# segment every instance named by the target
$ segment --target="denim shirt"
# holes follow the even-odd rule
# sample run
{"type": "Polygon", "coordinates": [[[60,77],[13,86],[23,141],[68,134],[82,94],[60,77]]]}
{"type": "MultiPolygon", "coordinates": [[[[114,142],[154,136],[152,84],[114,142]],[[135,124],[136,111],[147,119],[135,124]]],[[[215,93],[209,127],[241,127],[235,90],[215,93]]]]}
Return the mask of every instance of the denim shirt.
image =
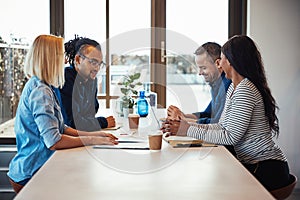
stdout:
{"type": "Polygon", "coordinates": [[[8,175],[13,181],[18,182],[31,178],[34,174],[50,157],[55,152],[49,149],[52,146],[60,140],[65,127],[64,125],[60,107],[56,97],[51,87],[38,79],[36,76],[32,76],[26,84],[23,90],[18,106],[15,121],[14,130],[16,134],[17,153],[10,163],[8,175]]]}
{"type": "Polygon", "coordinates": [[[211,101],[207,107],[203,112],[200,112],[192,113],[197,116],[198,120],[197,123],[202,124],[216,123],[218,122],[220,118],[225,104],[226,96],[227,91],[231,83],[231,80],[230,80],[225,77],[225,73],[223,72],[220,77],[220,78],[215,81],[211,86],[211,101]]]}

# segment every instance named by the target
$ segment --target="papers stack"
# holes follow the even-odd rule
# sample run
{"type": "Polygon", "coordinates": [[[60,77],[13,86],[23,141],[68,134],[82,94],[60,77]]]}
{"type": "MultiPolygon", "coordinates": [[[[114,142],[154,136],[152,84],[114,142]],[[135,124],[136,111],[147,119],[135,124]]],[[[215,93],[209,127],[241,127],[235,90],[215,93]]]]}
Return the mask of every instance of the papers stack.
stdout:
{"type": "Polygon", "coordinates": [[[203,140],[199,140],[191,137],[183,136],[170,136],[168,137],[164,137],[164,140],[169,143],[172,147],[176,148],[185,147],[201,147],[203,143],[203,140]]]}

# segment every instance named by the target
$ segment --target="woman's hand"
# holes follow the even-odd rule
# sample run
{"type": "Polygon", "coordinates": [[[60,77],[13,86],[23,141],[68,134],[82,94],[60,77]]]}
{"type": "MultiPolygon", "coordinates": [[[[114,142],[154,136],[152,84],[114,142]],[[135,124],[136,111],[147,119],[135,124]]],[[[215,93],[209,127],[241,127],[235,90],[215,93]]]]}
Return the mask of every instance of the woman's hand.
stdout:
{"type": "Polygon", "coordinates": [[[108,137],[117,140],[115,139],[119,139],[117,137],[110,133],[102,131],[97,131],[93,132],[93,134],[90,134],[94,136],[108,137]]]}
{"type": "Polygon", "coordinates": [[[104,137],[108,137],[114,139],[115,140],[119,139],[117,137],[110,133],[106,133],[105,132],[104,137]]]}
{"type": "Polygon", "coordinates": [[[93,137],[93,144],[96,145],[117,145],[118,143],[119,142],[115,139],[117,138],[107,137],[93,137]]]}
{"type": "Polygon", "coordinates": [[[113,134],[101,131],[97,131],[93,138],[93,144],[95,141],[95,144],[99,144],[114,145],[118,144],[118,138],[115,136],[113,134]]]}
{"type": "Polygon", "coordinates": [[[109,136],[104,136],[96,135],[94,131],[93,134],[81,136],[73,136],[65,134],[63,134],[61,135],[61,139],[52,146],[49,148],[52,150],[66,149],[70,148],[79,147],[87,145],[117,145],[118,143],[118,141],[116,137],[111,134],[106,134],[109,136]]]}
{"type": "Polygon", "coordinates": [[[190,125],[189,124],[186,120],[167,120],[167,121],[163,123],[161,130],[164,132],[162,133],[166,133],[166,137],[173,135],[181,136],[185,136],[187,135],[187,131],[190,125]]]}

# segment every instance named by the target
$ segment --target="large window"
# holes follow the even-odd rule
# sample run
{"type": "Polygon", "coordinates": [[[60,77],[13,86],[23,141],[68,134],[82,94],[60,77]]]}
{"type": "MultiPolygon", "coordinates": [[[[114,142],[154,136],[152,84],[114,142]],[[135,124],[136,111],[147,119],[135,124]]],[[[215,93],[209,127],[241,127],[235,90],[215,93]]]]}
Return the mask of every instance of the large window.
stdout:
{"type": "MultiPolygon", "coordinates": [[[[101,44],[104,57],[109,71],[101,71],[98,75],[99,86],[98,89],[99,101],[102,107],[106,107],[106,102],[116,98],[121,95],[118,83],[123,76],[138,71],[143,73],[142,79],[149,80],[150,46],[150,31],[142,32],[140,29],[150,28],[151,6],[151,0],[129,0],[125,1],[115,0],[109,0],[107,5],[107,0],[86,0],[83,6],[90,5],[88,9],[82,9],[82,1],[78,0],[65,0],[65,36],[66,40],[73,39],[75,34],[97,40],[101,44]],[[138,42],[138,38],[145,44],[144,48],[140,48],[140,44],[138,42]],[[109,5],[109,14],[106,9],[109,5]],[[109,40],[105,39],[109,36],[109,40]],[[109,27],[106,26],[109,22],[109,27]],[[107,33],[107,28],[109,29],[107,33]]],[[[113,102],[109,102],[109,106],[112,107],[113,102]]]]}
{"type": "MultiPolygon", "coordinates": [[[[108,71],[98,73],[99,87],[99,101],[103,107],[113,107],[113,100],[122,94],[117,84],[124,75],[132,74],[134,72],[142,72],[141,81],[144,82],[150,81],[150,63],[151,33],[150,29],[151,25],[151,4],[154,0],[129,0],[125,1],[113,0],[108,1],[109,5],[106,4],[107,0],[87,0],[86,3],[92,5],[92,10],[87,10],[81,9],[81,4],[71,0],[65,0],[65,32],[66,38],[73,38],[74,34],[94,38],[102,44],[105,60],[107,61],[108,71]],[[104,38],[109,36],[109,41],[104,38]],[[108,6],[108,14],[105,7],[108,6]]],[[[196,72],[194,62],[194,57],[193,53],[198,46],[207,41],[214,41],[222,44],[228,39],[228,1],[220,0],[216,0],[208,1],[204,0],[196,1],[189,0],[185,1],[175,0],[170,1],[166,1],[166,9],[162,11],[161,15],[166,17],[166,43],[167,85],[167,101],[166,105],[175,104],[180,106],[185,105],[193,105],[193,110],[197,104],[197,109],[202,109],[206,106],[210,99],[209,88],[196,72]],[[186,94],[179,91],[185,91],[191,93],[194,97],[189,99],[190,103],[185,100],[186,94]]]]}
{"type": "Polygon", "coordinates": [[[1,95],[0,100],[0,124],[14,117],[21,92],[26,80],[23,71],[23,65],[25,56],[29,46],[35,38],[37,36],[41,34],[49,34],[49,0],[28,0],[24,1],[16,0],[10,0],[1,3],[0,22],[1,31],[0,32],[0,91],[1,95]]]}
{"type": "Polygon", "coordinates": [[[109,44],[110,54],[110,94],[113,96],[120,96],[121,93],[117,83],[122,79],[122,76],[139,72],[142,74],[140,80],[141,82],[145,81],[149,81],[150,51],[150,45],[151,32],[149,32],[151,20],[151,0],[130,0],[124,1],[114,0],[110,0],[109,22],[110,38],[109,44]]]}
{"type": "MultiPolygon", "coordinates": [[[[197,105],[198,109],[202,109],[209,100],[209,89],[195,72],[194,57],[193,52],[201,44],[208,41],[214,41],[222,44],[228,39],[228,7],[230,0],[213,0],[209,1],[203,0],[196,1],[192,0],[107,0],[61,0],[65,2],[63,11],[64,20],[64,35],[66,41],[73,39],[75,34],[97,40],[102,46],[104,58],[107,64],[107,70],[98,74],[99,82],[99,100],[102,108],[113,107],[113,100],[122,94],[117,84],[122,76],[136,72],[141,72],[141,82],[151,81],[155,75],[166,76],[167,86],[157,89],[161,91],[166,89],[168,93],[162,95],[167,102],[161,104],[166,106],[173,104],[183,107],[187,105],[197,105]],[[150,51],[153,44],[153,33],[149,28],[157,26],[161,28],[166,28],[166,38],[163,42],[165,53],[166,72],[153,72],[151,68],[157,60],[156,56],[150,51]],[[186,93],[180,91],[190,92],[196,96],[186,100],[186,93]],[[166,19],[166,22],[158,22],[166,19]]],[[[17,103],[23,84],[22,63],[29,45],[37,35],[50,33],[50,23],[49,17],[51,0],[28,0],[24,1],[10,0],[1,5],[0,20],[1,27],[6,27],[0,31],[1,54],[0,61],[0,88],[1,92],[0,107],[0,123],[14,116],[17,103]]],[[[56,26],[60,27],[59,20],[56,20],[56,26]]],[[[162,63],[157,68],[164,68],[164,63],[162,63]]],[[[57,18],[56,14],[50,18],[57,18]]],[[[184,109],[189,111],[190,107],[184,109]]]]}
{"type": "Polygon", "coordinates": [[[65,40],[67,41],[74,38],[75,34],[83,37],[87,37],[95,40],[100,43],[104,43],[106,38],[106,0],[64,0],[64,8],[65,8],[64,12],[65,36],[65,40]]]}
{"type": "Polygon", "coordinates": [[[191,112],[204,109],[208,104],[210,100],[210,89],[201,77],[196,73],[196,69],[193,52],[202,44],[206,42],[216,42],[221,45],[228,40],[228,1],[224,0],[196,0],[198,1],[190,0],[173,0],[171,1],[167,1],[166,8],[166,26],[167,30],[166,35],[166,44],[167,86],[167,105],[174,104],[184,109],[184,111],[191,112]]]}

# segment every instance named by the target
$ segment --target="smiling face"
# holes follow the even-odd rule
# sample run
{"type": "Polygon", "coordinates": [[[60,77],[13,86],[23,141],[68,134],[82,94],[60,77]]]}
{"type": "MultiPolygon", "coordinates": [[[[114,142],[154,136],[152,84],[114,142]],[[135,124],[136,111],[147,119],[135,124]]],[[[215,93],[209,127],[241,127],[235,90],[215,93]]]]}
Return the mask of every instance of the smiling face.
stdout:
{"type": "Polygon", "coordinates": [[[76,55],[75,60],[76,60],[75,67],[77,71],[80,76],[87,80],[90,79],[95,79],[100,69],[103,58],[102,52],[98,49],[92,46],[89,46],[79,54],[76,55]]]}
{"type": "Polygon", "coordinates": [[[232,79],[232,65],[231,67],[230,63],[223,53],[221,53],[221,56],[220,65],[225,73],[227,79],[232,79]]]}
{"type": "Polygon", "coordinates": [[[204,54],[196,55],[195,58],[195,62],[198,68],[199,74],[203,76],[206,82],[207,82],[211,85],[212,84],[219,78],[221,74],[219,69],[218,68],[219,59],[217,59],[214,63],[211,57],[209,57],[205,52],[204,54]]]}

